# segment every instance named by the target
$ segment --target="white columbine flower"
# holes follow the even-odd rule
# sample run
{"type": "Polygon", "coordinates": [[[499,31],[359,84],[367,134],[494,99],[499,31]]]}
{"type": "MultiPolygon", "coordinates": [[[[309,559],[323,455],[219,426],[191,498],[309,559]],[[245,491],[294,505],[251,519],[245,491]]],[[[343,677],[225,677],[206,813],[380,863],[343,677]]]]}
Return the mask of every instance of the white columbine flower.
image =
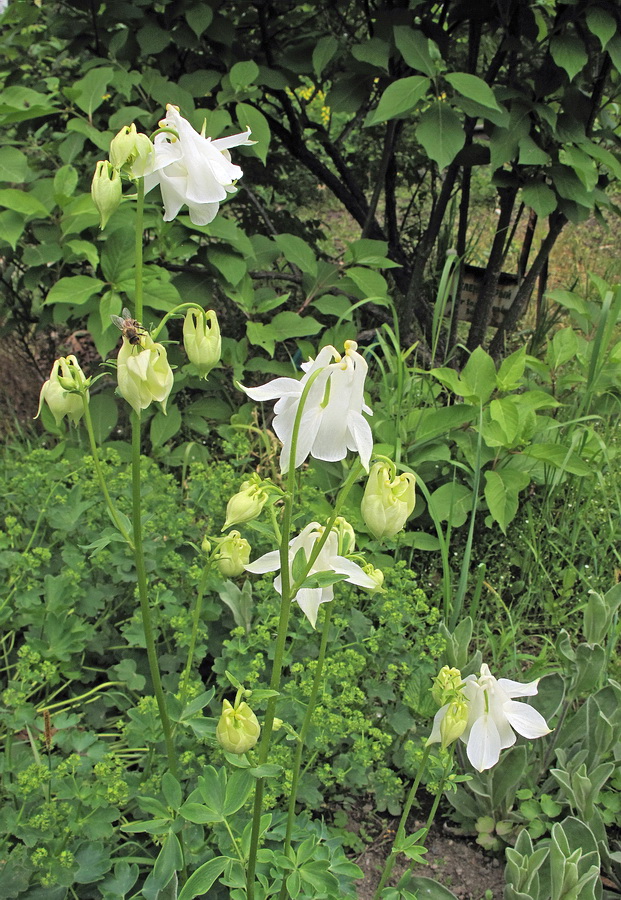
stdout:
{"type": "Polygon", "coordinates": [[[249,140],[250,128],[243,133],[214,140],[196,132],[189,122],[181,116],[177,107],[168,103],[166,117],[159,122],[160,126],[173,128],[179,135],[178,139],[166,132],[155,136],[153,158],[145,176],[145,193],[159,183],[165,208],[164,221],[172,221],[185,203],[188,207],[191,222],[196,225],[206,225],[215,218],[221,201],[230,193],[235,191],[234,183],[242,176],[241,168],[231,163],[228,148],[253,142],[249,140]]]}
{"type": "MultiPolygon", "coordinates": [[[[360,566],[343,556],[338,555],[338,534],[332,530],[311,569],[309,575],[330,571],[347,576],[345,580],[356,585],[372,589],[376,588],[376,581],[364,572],[360,566]]],[[[334,594],[334,585],[325,587],[303,588],[293,598],[315,628],[318,610],[321,604],[332,601],[334,594]]],[[[308,560],[316,542],[322,537],[324,529],[316,522],[311,522],[289,544],[289,566],[290,570],[296,553],[302,548],[308,560]]],[[[252,573],[261,574],[280,569],[280,551],[271,551],[244,568],[252,573]]],[[[274,581],[274,586],[277,592],[281,594],[282,586],[281,576],[279,574],[274,581]]]]}
{"type": "Polygon", "coordinates": [[[242,388],[253,400],[262,401],[277,399],[274,409],[273,429],[283,445],[280,459],[281,471],[288,472],[293,429],[302,393],[307,382],[317,370],[322,370],[313,383],[306,398],[298,434],[294,467],[299,467],[309,455],[325,461],[337,461],[345,458],[349,449],[358,452],[363,465],[368,472],[373,445],[371,429],[361,411],[372,415],[372,411],[364,402],[364,383],[368,367],[366,361],[357,351],[357,342],[345,341],[345,356],[341,356],[331,344],[321,349],[315,360],[310,360],[301,366],[305,373],[301,380],[283,376],[257,388],[242,388]]]}
{"type": "MultiPolygon", "coordinates": [[[[532,696],[537,693],[538,680],[525,684],[502,678],[498,679],[491,675],[488,665],[482,664],[479,678],[474,675],[466,676],[463,685],[463,694],[468,702],[468,720],[460,739],[467,744],[467,756],[474,768],[481,771],[491,768],[499,761],[500,751],[513,745],[516,740],[515,732],[531,740],[551,733],[545,720],[539,712],[527,704],[517,702],[512,698],[532,696]]],[[[428,743],[441,742],[440,725],[449,708],[448,704],[440,709],[434,719],[433,728],[428,743]]]]}

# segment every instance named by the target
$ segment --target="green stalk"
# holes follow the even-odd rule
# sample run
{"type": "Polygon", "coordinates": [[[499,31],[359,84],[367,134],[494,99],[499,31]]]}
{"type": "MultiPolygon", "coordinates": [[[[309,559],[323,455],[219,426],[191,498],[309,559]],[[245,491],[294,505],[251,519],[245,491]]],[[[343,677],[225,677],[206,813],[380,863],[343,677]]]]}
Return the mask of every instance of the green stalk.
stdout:
{"type": "Polygon", "coordinates": [[[134,549],[133,541],[122,520],[121,516],[111,498],[108,489],[101,465],[97,444],[95,439],[91,415],[90,416],[89,400],[88,396],[85,392],[82,396],[84,411],[84,419],[87,431],[91,452],[100,489],[112,520],[119,532],[132,549],[134,549]]]}
{"type": "Polygon", "coordinates": [[[143,314],[143,230],[144,208],[144,178],[138,178],[137,183],[136,220],[135,243],[135,311],[134,316],[137,321],[142,322],[143,314]]]}
{"type": "Polygon", "coordinates": [[[193,661],[202,607],[202,603],[209,573],[211,569],[214,557],[210,556],[204,566],[199,583],[196,602],[193,614],[191,635],[186,665],[180,683],[180,700],[181,708],[183,709],[187,693],[189,680],[193,661]]]}
{"type": "MultiPolygon", "coordinates": [[[[382,891],[392,872],[398,853],[394,848],[404,840],[407,821],[423,774],[431,751],[431,746],[426,746],[414,781],[410,789],[402,814],[391,852],[387,859],[377,888],[373,896],[373,900],[379,900],[382,891]]],[[[438,797],[442,791],[438,790],[438,797]]]]}
{"type": "Polygon", "coordinates": [[[141,459],[140,455],[141,423],[140,415],[132,411],[131,417],[132,435],[132,515],[134,555],[139,593],[140,609],[150,672],[165,740],[167,754],[170,772],[177,778],[178,774],[177,758],[172,737],[172,732],[161,681],[153,631],[151,613],[148,597],[148,589],[142,535],[141,506],[141,459]]]}
{"type": "MultiPolygon", "coordinates": [[[[299,734],[293,768],[293,775],[289,801],[284,851],[286,856],[291,846],[291,838],[295,816],[295,809],[302,756],[307,735],[310,727],[321,682],[326,652],[333,605],[333,601],[325,605],[324,621],[322,631],[320,647],[313,681],[302,725],[299,734]]],[[[283,881],[283,886],[280,895],[281,900],[285,900],[286,894],[286,885],[283,881]]]]}

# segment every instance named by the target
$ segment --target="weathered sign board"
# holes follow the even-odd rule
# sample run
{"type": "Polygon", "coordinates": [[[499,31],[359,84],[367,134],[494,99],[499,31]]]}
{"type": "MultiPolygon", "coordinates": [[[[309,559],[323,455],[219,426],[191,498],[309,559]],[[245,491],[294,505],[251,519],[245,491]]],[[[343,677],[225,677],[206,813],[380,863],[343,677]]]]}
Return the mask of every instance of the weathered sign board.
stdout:
{"type": "MultiPolygon", "coordinates": [[[[457,316],[460,321],[473,322],[473,314],[483,281],[485,269],[477,266],[465,265],[463,269],[461,291],[458,299],[457,316]]],[[[518,279],[516,275],[505,273],[501,273],[494,298],[490,323],[491,327],[498,327],[501,323],[504,315],[511,305],[518,289],[518,279]]],[[[448,303],[445,312],[445,316],[450,316],[452,312],[452,303],[448,303]]]]}

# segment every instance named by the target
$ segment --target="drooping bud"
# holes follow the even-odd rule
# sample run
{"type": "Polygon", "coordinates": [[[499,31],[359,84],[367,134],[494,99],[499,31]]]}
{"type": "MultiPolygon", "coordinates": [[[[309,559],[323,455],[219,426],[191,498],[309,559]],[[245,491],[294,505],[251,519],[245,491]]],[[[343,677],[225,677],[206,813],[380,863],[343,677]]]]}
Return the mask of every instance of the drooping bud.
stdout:
{"type": "Polygon", "coordinates": [[[209,555],[211,551],[211,542],[206,538],[204,538],[201,544],[201,549],[202,551],[205,555],[209,555]]]}
{"type": "Polygon", "coordinates": [[[370,563],[363,566],[363,571],[375,581],[377,587],[371,588],[371,592],[381,591],[383,589],[384,575],[382,571],[370,563]]]}
{"type": "Polygon", "coordinates": [[[461,736],[465,730],[468,722],[468,717],[469,713],[467,700],[462,696],[448,704],[449,705],[440,723],[440,741],[443,748],[447,747],[461,736]]]}
{"type": "Polygon", "coordinates": [[[403,528],[415,505],[415,476],[407,472],[396,477],[396,468],[392,462],[385,462],[376,462],[371,469],[361,504],[361,512],[366,525],[376,539],[381,540],[394,537],[403,528]]]}
{"type": "Polygon", "coordinates": [[[221,355],[221,337],[219,324],[214,310],[202,311],[192,307],[187,313],[184,321],[183,332],[184,346],[189,359],[196,367],[201,378],[206,378],[211,370],[219,363],[221,355]]]}
{"type": "Polygon", "coordinates": [[[219,542],[218,548],[214,556],[219,570],[222,575],[229,578],[236,577],[244,573],[245,567],[249,563],[251,550],[249,542],[245,539],[241,537],[239,532],[234,530],[219,542]]]}
{"type": "Polygon", "coordinates": [[[154,149],[152,142],[146,134],[137,132],[135,123],[128,126],[124,126],[112,140],[109,149],[110,163],[117,169],[125,168],[130,177],[135,178],[143,176],[151,165],[154,149]]]}
{"type": "Polygon", "coordinates": [[[43,402],[47,403],[54,417],[57,427],[65,416],[67,416],[76,426],[84,413],[84,395],[88,400],[88,386],[90,382],[84,375],[75,356],[71,355],[55,360],[51,370],[50,377],[43,385],[40,392],[39,406],[36,418],[40,415],[43,402]]]}
{"type": "Polygon", "coordinates": [[[252,520],[260,514],[268,498],[268,494],[262,485],[262,480],[254,473],[250,478],[244,481],[241,486],[240,491],[231,497],[228,502],[226,512],[226,520],[222,528],[223,531],[235,524],[241,524],[252,520]]]}
{"type": "Polygon", "coordinates": [[[137,413],[146,408],[154,401],[160,402],[164,413],[166,412],[166,403],[173,384],[173,375],[164,346],[153,341],[149,334],[145,333],[138,344],[133,344],[124,336],[122,345],[117,358],[117,369],[118,391],[137,413]]]}
{"type": "Polygon", "coordinates": [[[333,529],[336,533],[338,538],[338,553],[342,556],[348,556],[354,552],[356,543],[356,536],[353,527],[344,517],[340,516],[335,519],[333,529]]]}
{"type": "Polygon", "coordinates": [[[112,214],[116,211],[121,201],[122,195],[122,186],[120,173],[105,159],[97,162],[91,185],[91,195],[93,202],[99,213],[100,219],[100,228],[104,228],[112,214]]]}
{"type": "Polygon", "coordinates": [[[243,701],[232,706],[226,698],[223,702],[223,710],[216,729],[216,736],[220,745],[225,751],[241,755],[256,745],[260,735],[260,726],[256,716],[247,703],[243,701]]]}

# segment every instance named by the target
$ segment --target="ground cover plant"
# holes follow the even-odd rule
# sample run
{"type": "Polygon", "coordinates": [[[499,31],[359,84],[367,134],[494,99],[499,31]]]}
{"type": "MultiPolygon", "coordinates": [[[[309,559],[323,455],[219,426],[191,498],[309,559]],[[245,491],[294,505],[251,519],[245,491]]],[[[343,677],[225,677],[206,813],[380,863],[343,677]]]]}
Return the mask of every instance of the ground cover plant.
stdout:
{"type": "Polygon", "coordinates": [[[457,3],[385,8],[266,4],[119,9],[75,34],[76,6],[49,12],[16,2],[4,16],[1,171],[3,327],[30,348],[55,329],[62,347],[40,392],[38,413],[46,436],[6,441],[0,558],[5,590],[0,606],[2,637],[0,880],[3,897],[32,899],[355,898],[362,872],[355,860],[370,831],[351,831],[362,803],[397,822],[376,877],[363,888],[375,900],[456,896],[419,870],[432,822],[439,816],[506,859],[505,898],[610,898],[621,885],[619,845],[618,525],[619,285],[592,275],[588,292],[550,291],[529,338],[504,346],[564,224],[610,204],[606,183],[618,170],[615,106],[619,64],[618,12],[604,4],[542,4],[525,13],[490,4],[479,21],[457,3]],[[500,210],[470,329],[451,317],[466,269],[472,168],[486,166],[500,210]],[[291,156],[322,178],[361,226],[338,260],[323,252],[321,226],[295,215],[292,200],[305,183],[291,156]],[[518,201],[531,209],[516,297],[493,334],[487,330],[518,201]],[[549,223],[530,269],[527,252],[538,217],[549,223]],[[11,65],[25,43],[34,49],[18,80],[11,65]],[[361,136],[386,122],[381,154],[361,136]],[[422,827],[411,828],[414,808],[425,810],[422,827]],[[346,12],[342,42],[330,33],[346,12]],[[301,178],[278,187],[275,171],[301,178]],[[476,143],[477,122],[491,133],[476,143]]]}

